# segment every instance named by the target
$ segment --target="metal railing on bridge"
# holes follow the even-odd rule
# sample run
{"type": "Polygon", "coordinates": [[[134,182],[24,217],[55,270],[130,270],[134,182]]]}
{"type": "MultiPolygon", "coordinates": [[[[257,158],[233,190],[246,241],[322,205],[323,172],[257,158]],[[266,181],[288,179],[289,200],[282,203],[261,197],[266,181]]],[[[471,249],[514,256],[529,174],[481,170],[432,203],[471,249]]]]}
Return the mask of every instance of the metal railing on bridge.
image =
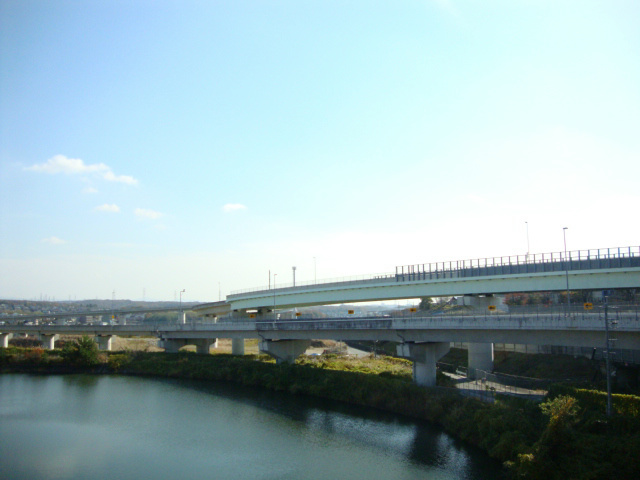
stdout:
{"type": "Polygon", "coordinates": [[[394,273],[383,273],[307,281],[298,281],[294,283],[284,283],[277,286],[264,286],[232,291],[227,299],[249,293],[253,294],[276,291],[281,293],[302,287],[326,287],[376,283],[382,281],[410,281],[430,279],[461,278],[496,275],[551,272],[555,271],[634,267],[640,267],[640,247],[626,247],[570,251],[566,253],[558,252],[473,259],[397,266],[394,273]]]}
{"type": "Polygon", "coordinates": [[[640,267],[640,247],[622,247],[591,250],[579,250],[566,252],[558,252],[509,256],[442,262],[397,266],[395,275],[397,281],[412,281],[430,279],[461,278],[500,275],[538,273],[550,272],[617,268],[640,267]]]}

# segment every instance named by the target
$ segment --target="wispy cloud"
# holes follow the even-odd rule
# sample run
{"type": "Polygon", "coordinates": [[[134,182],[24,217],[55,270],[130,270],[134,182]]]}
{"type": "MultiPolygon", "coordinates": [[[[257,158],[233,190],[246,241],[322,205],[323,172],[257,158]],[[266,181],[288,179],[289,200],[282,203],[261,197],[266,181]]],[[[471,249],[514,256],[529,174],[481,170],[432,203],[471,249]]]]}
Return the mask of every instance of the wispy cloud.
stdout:
{"type": "Polygon", "coordinates": [[[95,175],[107,181],[116,182],[132,185],[135,185],[139,182],[131,176],[125,175],[116,175],[109,166],[103,163],[89,164],[85,164],[82,159],[75,159],[69,158],[63,155],[55,155],[44,163],[26,167],[26,170],[35,172],[51,174],[57,174],[61,173],[69,175],[95,175]]]}
{"type": "Polygon", "coordinates": [[[96,188],[90,187],[85,187],[82,191],[83,193],[88,194],[94,194],[98,193],[98,190],[96,188]]]}
{"type": "Polygon", "coordinates": [[[134,214],[139,218],[149,219],[153,219],[153,220],[161,218],[164,215],[160,212],[154,211],[155,210],[138,208],[134,210],[134,214]]]}
{"type": "Polygon", "coordinates": [[[228,203],[223,206],[222,209],[224,212],[228,213],[245,210],[248,208],[245,205],[241,204],[236,204],[228,203]]]}
{"type": "Polygon", "coordinates": [[[59,245],[67,243],[66,241],[57,237],[53,236],[41,240],[42,243],[46,243],[55,245],[59,245]]]}
{"type": "Polygon", "coordinates": [[[113,204],[105,204],[95,207],[95,210],[98,211],[105,212],[116,213],[120,212],[120,208],[117,205],[113,204]]]}

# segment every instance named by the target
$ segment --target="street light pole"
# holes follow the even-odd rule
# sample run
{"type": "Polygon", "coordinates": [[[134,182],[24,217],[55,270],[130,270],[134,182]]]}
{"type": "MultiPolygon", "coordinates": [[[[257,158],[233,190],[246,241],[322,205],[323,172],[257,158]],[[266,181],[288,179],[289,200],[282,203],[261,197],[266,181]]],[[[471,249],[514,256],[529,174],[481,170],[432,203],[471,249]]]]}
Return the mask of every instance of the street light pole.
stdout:
{"type": "Polygon", "coordinates": [[[526,257],[527,261],[528,261],[530,253],[529,233],[528,221],[525,221],[526,226],[527,240],[527,253],[526,257]]]}
{"type": "Polygon", "coordinates": [[[295,288],[295,280],[296,266],[294,266],[292,267],[293,275],[293,285],[295,288]]]}
{"type": "Polygon", "coordinates": [[[275,272],[273,275],[274,292],[273,295],[273,307],[274,317],[274,321],[277,321],[276,310],[276,278],[277,274],[275,272]]]}
{"type": "Polygon", "coordinates": [[[569,265],[567,257],[566,236],[566,231],[569,227],[563,227],[564,245],[565,266],[566,282],[567,304],[567,316],[571,315],[570,314],[570,309],[571,305],[570,301],[569,282],[569,278],[568,273],[569,265]]]}
{"type": "Polygon", "coordinates": [[[178,314],[182,316],[182,319],[179,318],[179,323],[184,323],[184,313],[182,310],[182,294],[187,290],[183,289],[180,292],[180,314],[178,314]]]}

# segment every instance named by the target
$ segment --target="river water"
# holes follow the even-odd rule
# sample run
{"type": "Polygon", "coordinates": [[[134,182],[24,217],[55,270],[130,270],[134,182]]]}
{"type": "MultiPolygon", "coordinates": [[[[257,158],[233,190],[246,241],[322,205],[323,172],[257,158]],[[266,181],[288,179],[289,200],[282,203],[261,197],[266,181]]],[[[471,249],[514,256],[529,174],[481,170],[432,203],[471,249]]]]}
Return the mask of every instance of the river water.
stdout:
{"type": "Polygon", "coordinates": [[[9,374],[0,376],[0,478],[8,480],[99,479],[296,479],[382,479],[389,480],[431,479],[436,480],[501,478],[500,465],[430,425],[375,411],[341,404],[219,383],[109,376],[36,376],[9,374]]]}

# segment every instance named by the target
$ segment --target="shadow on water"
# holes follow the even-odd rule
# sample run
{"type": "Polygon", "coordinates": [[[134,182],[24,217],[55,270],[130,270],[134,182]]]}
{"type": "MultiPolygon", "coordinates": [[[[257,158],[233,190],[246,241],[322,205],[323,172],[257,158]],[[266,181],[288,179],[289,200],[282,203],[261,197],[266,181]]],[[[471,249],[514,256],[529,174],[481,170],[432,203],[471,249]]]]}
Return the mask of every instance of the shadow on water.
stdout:
{"type": "Polygon", "coordinates": [[[313,397],[273,391],[223,382],[213,382],[179,379],[153,379],[157,381],[164,382],[247,405],[281,416],[302,424],[307,428],[353,441],[394,452],[415,464],[437,467],[444,467],[453,464],[467,472],[464,478],[472,479],[493,478],[499,479],[504,477],[501,463],[489,457],[478,448],[461,441],[448,434],[441,428],[427,422],[367,407],[353,405],[342,402],[313,397]]]}

